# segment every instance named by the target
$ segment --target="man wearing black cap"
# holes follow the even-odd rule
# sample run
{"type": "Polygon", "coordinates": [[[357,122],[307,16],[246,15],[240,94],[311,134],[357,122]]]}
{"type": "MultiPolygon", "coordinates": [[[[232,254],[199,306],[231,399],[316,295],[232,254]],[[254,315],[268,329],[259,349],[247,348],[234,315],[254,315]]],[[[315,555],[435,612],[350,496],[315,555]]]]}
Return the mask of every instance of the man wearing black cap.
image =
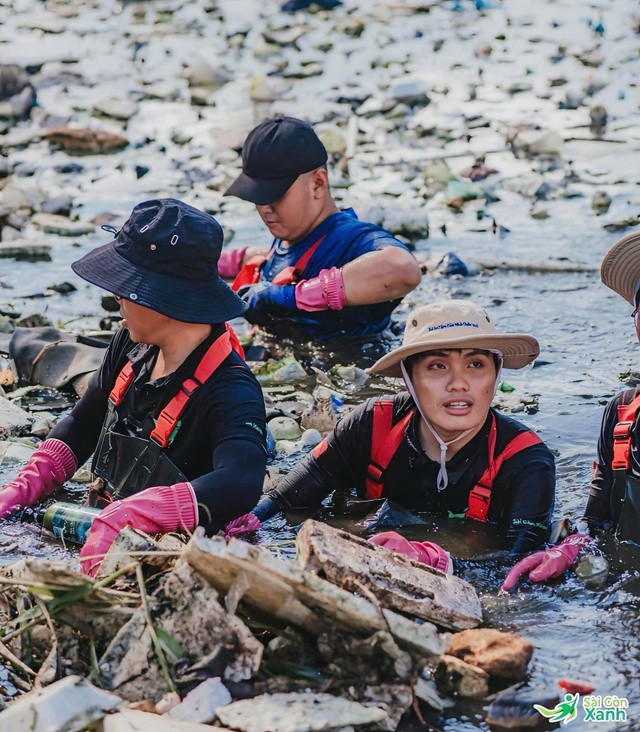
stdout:
{"type": "Polygon", "coordinates": [[[380,227],[359,221],[351,209],[340,211],[331,197],[326,166],[327,152],[310,125],[296,118],[278,117],[263,122],[249,134],[243,148],[243,172],[225,193],[254,203],[261,218],[275,239],[268,255],[247,258],[246,249],[223,252],[220,264],[221,275],[235,279],[233,289],[239,292],[248,306],[245,317],[251,322],[276,330],[279,323],[295,324],[319,339],[378,335],[388,327],[391,313],[402,297],[419,285],[421,275],[419,265],[404,245],[380,227]]]}
{"type": "Polygon", "coordinates": [[[106,507],[96,518],[81,554],[83,571],[93,574],[120,529],[128,525],[150,533],[193,530],[198,524],[215,531],[253,507],[260,496],[266,463],[264,402],[260,388],[241,356],[242,350],[233,332],[224,322],[242,314],[246,306],[219,277],[217,265],[224,235],[215,218],[179,201],[166,198],[139,203],[113,241],[93,251],[71,266],[80,277],[116,295],[125,326],[116,334],[84,396],[41,445],[17,477],[0,491],[0,518],[52,494],[93,453],[92,470],[97,504],[106,507]]]}

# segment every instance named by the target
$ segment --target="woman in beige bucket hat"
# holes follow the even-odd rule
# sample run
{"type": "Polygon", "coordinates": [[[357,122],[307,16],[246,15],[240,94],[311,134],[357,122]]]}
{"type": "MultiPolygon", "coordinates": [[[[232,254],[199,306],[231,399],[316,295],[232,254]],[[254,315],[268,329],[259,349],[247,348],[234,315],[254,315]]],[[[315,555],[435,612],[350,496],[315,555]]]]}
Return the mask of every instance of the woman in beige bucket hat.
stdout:
{"type": "MultiPolygon", "coordinates": [[[[498,523],[506,546],[518,552],[533,550],[548,539],[555,489],[555,467],[552,453],[530,429],[490,408],[502,367],[518,369],[532,362],[540,352],[536,339],[528,335],[498,333],[486,311],[469,301],[452,300],[420,307],[409,314],[402,345],[383,357],[370,369],[370,373],[404,378],[407,390],[392,397],[374,398],[356,408],[287,476],[256,511],[263,519],[279,510],[317,506],[334,490],[349,492],[354,488],[361,499],[388,498],[411,510],[498,523]]],[[[433,544],[431,566],[444,567],[443,550],[433,544]]]]}

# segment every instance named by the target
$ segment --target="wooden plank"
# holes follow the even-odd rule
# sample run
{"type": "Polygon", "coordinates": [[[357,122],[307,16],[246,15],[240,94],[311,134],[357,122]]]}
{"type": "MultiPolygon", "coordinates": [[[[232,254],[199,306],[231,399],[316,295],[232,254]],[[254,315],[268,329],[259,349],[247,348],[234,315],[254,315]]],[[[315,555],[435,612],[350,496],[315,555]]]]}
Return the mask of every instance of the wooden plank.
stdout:
{"type": "MultiPolygon", "coordinates": [[[[185,550],[185,558],[210,584],[224,595],[242,586],[241,604],[264,615],[295,624],[316,635],[329,631],[336,626],[365,634],[372,634],[381,630],[389,631],[400,647],[430,661],[443,653],[448,634],[439,634],[436,627],[429,623],[419,624],[390,610],[384,609],[373,597],[373,602],[339,587],[298,566],[294,562],[281,560],[273,556],[265,549],[237,539],[231,539],[228,544],[222,537],[207,538],[200,528],[194,534],[185,550]]],[[[238,601],[234,591],[233,603],[238,601]]]]}
{"type": "Polygon", "coordinates": [[[342,587],[357,591],[358,586],[366,588],[384,607],[426,620],[449,629],[458,630],[473,628],[481,623],[482,614],[479,598],[471,584],[453,575],[448,575],[398,553],[371,543],[362,538],[309,519],[303,524],[297,538],[301,566],[309,570],[322,572],[327,579],[342,587]]]}

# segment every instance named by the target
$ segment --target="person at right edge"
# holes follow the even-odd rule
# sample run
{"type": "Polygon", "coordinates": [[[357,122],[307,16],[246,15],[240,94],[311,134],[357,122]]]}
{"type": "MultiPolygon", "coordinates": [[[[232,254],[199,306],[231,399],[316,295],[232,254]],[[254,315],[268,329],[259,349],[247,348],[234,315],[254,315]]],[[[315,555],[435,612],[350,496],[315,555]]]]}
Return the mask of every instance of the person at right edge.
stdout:
{"type": "MultiPolygon", "coordinates": [[[[253,511],[261,520],[279,511],[317,507],[334,490],[348,493],[354,488],[359,499],[387,498],[410,510],[492,524],[502,547],[514,553],[530,552],[548,541],[555,494],[555,467],[552,452],[532,430],[490,407],[503,368],[520,369],[533,361],[539,353],[539,344],[531,335],[498,333],[485,310],[468,301],[452,300],[419,307],[409,314],[402,344],[371,366],[370,373],[403,378],[407,389],[392,397],[372,398],[341,419],[333,430],[253,511]]],[[[372,541],[444,571],[450,570],[450,557],[443,548],[432,542],[409,542],[393,531],[373,536],[372,541]]]]}
{"type": "MultiPolygon", "coordinates": [[[[533,571],[528,577],[533,581],[540,581],[559,576],[575,562],[582,547],[589,546],[601,531],[612,533],[627,560],[639,557],[640,532],[640,427],[638,418],[640,413],[640,387],[636,386],[622,391],[609,402],[603,416],[592,478],[583,522],[578,527],[580,531],[567,538],[563,545],[550,549],[542,556],[535,554],[516,563],[502,586],[505,591],[512,589],[521,577],[537,564],[555,571],[533,571]]],[[[636,232],[623,237],[605,256],[601,266],[601,280],[608,287],[623,297],[633,309],[632,313],[637,337],[640,341],[640,325],[638,315],[640,303],[640,233],[636,232]]]]}

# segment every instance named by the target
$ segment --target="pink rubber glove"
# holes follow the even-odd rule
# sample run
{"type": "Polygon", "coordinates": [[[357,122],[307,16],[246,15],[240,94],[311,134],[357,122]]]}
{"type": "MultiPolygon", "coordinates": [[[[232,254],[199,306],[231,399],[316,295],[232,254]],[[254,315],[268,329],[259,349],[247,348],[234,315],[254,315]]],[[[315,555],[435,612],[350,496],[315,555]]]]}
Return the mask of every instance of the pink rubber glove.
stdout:
{"type": "Polygon", "coordinates": [[[195,528],[198,522],[198,512],[196,499],[191,483],[183,482],[171,486],[151,487],[129,497],[116,501],[106,508],[94,519],[89,536],[80,554],[82,572],[91,576],[95,575],[102,560],[119,532],[127,526],[134,528],[149,534],[166,533],[177,530],[189,532],[195,528]]]}
{"type": "Polygon", "coordinates": [[[26,465],[13,480],[6,484],[0,492],[0,520],[16,511],[33,504],[52,493],[74,474],[77,468],[77,459],[69,447],[62,441],[51,438],[44,441],[32,455],[26,465]]]}
{"type": "Polygon", "coordinates": [[[342,271],[336,267],[321,270],[318,276],[309,280],[303,280],[295,286],[295,301],[298,309],[307,311],[340,310],[346,305],[343,283],[342,271]]]}
{"type": "Polygon", "coordinates": [[[232,279],[238,275],[242,267],[243,260],[248,247],[244,247],[239,249],[223,250],[220,255],[218,262],[218,272],[221,278],[232,279]]]}
{"type": "Polygon", "coordinates": [[[250,512],[231,521],[224,529],[225,535],[225,539],[229,540],[232,537],[254,532],[259,530],[261,527],[261,523],[257,516],[254,513],[250,512]]]}
{"type": "Polygon", "coordinates": [[[542,582],[559,577],[574,563],[582,547],[589,544],[594,540],[583,534],[573,534],[568,537],[560,544],[547,550],[537,552],[524,558],[515,564],[508,574],[501,588],[501,592],[509,592],[516,584],[522,576],[528,573],[530,582],[542,582]]]}
{"type": "Polygon", "coordinates": [[[451,559],[449,553],[436,544],[429,542],[425,542],[409,541],[396,532],[388,531],[374,536],[369,539],[370,542],[394,551],[446,573],[452,573],[451,559]]]}

